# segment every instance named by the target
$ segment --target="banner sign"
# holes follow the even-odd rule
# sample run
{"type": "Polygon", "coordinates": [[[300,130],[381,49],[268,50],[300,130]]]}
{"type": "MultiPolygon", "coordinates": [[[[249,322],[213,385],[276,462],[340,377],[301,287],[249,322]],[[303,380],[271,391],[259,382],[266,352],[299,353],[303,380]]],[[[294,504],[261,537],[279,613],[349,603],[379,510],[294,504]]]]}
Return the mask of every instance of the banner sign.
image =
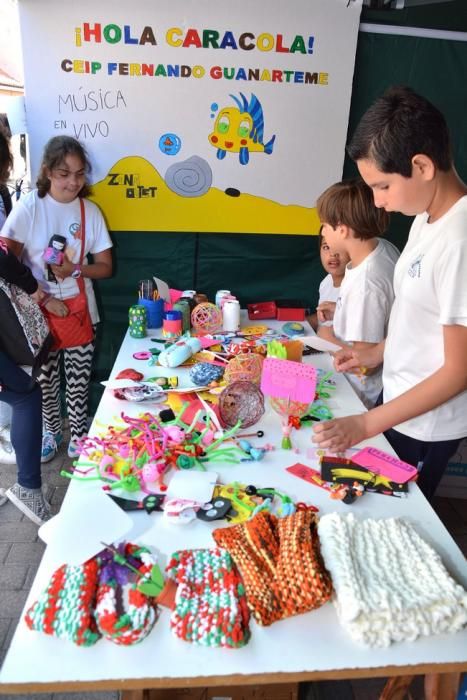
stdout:
{"type": "Polygon", "coordinates": [[[19,0],[25,80],[26,109],[33,182],[38,172],[43,145],[54,135],[69,134],[80,140],[88,150],[93,166],[94,199],[101,207],[112,230],[317,234],[318,223],[314,206],[318,194],[342,175],[356,45],[362,0],[245,0],[237,0],[233,5],[212,0],[132,0],[92,0],[19,0]]]}

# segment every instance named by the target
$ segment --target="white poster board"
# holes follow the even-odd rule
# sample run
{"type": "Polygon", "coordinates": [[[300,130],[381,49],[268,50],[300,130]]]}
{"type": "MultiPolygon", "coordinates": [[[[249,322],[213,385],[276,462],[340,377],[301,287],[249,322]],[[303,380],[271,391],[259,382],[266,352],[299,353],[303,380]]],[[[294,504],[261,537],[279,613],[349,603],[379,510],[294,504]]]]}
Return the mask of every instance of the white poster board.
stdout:
{"type": "Polygon", "coordinates": [[[93,165],[94,196],[113,230],[244,232],[257,233],[317,233],[318,224],[314,207],[317,196],[342,174],[361,0],[267,0],[237,0],[231,5],[210,0],[146,1],[82,0],[19,0],[25,79],[26,107],[33,181],[37,173],[44,144],[52,136],[64,133],[76,137],[87,146],[93,165]]]}

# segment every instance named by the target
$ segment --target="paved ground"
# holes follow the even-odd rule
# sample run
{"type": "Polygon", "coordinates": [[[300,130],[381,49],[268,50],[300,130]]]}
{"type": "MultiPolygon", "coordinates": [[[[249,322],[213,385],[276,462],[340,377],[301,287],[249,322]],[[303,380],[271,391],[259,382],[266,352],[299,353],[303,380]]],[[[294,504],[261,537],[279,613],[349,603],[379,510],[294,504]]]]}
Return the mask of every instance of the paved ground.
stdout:
{"type": "MultiPolygon", "coordinates": [[[[45,547],[37,535],[38,528],[12,504],[8,501],[0,509],[0,664],[3,662],[34,578],[45,547]]],[[[49,487],[48,498],[52,505],[54,512],[58,512],[70,480],[59,475],[60,471],[72,464],[66,453],[67,438],[65,439],[56,458],[43,466],[43,478],[49,487]]],[[[9,698],[19,700],[23,698],[42,700],[118,700],[121,695],[117,692],[101,692],[97,693],[65,693],[20,695],[0,694],[2,700],[9,698]]],[[[7,488],[16,481],[16,464],[0,464],[0,488],[7,488]]]]}
{"type": "MultiPolygon", "coordinates": [[[[37,527],[9,502],[0,507],[0,664],[2,663],[8,648],[44,550],[44,545],[37,535],[37,527]]],[[[311,684],[304,696],[305,698],[347,698],[357,700],[375,700],[384,685],[384,679],[371,679],[373,680],[334,684],[327,683],[311,684]]],[[[435,509],[462,550],[467,556],[467,509],[465,500],[438,498],[435,503],[435,509]]],[[[57,512],[65,494],[69,481],[60,475],[60,470],[69,466],[71,462],[66,453],[66,438],[56,458],[43,466],[44,481],[50,486],[49,499],[57,512]]],[[[37,698],[37,700],[118,700],[119,692],[101,692],[99,693],[64,693],[29,695],[0,695],[0,699],[13,698],[37,698]]],[[[15,483],[16,465],[0,464],[0,487],[5,488],[15,483]]],[[[420,684],[416,684],[412,692],[413,700],[423,697],[420,684]]]]}

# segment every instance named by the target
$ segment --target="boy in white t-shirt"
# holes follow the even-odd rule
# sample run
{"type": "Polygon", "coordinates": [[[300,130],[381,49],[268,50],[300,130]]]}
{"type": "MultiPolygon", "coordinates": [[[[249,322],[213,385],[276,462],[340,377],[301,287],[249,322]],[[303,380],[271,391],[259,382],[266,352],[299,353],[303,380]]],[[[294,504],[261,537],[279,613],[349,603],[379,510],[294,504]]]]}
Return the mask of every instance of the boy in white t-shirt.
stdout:
{"type": "MultiPolygon", "coordinates": [[[[338,298],[342,281],[344,277],[346,264],[349,262],[349,257],[345,252],[332,250],[323,235],[321,226],[318,238],[319,249],[321,262],[324,269],[328,274],[321,282],[319,288],[319,294],[318,307],[326,302],[336,303],[338,298]]],[[[318,320],[318,314],[316,312],[306,318],[314,330],[316,331],[321,324],[318,320]]],[[[323,320],[321,323],[325,325],[332,325],[332,321],[323,320]]]]}
{"type": "Polygon", "coordinates": [[[415,217],[407,243],[396,266],[394,279],[395,297],[386,341],[364,351],[341,351],[335,358],[336,369],[344,371],[363,365],[373,368],[384,360],[382,404],[362,415],[342,418],[314,425],[314,439],[322,448],[340,451],[382,432],[402,460],[422,467],[417,483],[428,499],[432,498],[449,460],[456,451],[461,440],[467,436],[467,186],[458,176],[453,161],[448,128],[442,113],[430,102],[407,87],[389,88],[367,111],[360,122],[348,148],[349,155],[356,163],[362,177],[372,190],[376,206],[415,217]]]}
{"type": "MultiPolygon", "coordinates": [[[[324,302],[318,306],[318,321],[332,320],[331,326],[320,326],[318,335],[344,347],[350,344],[356,349],[367,348],[382,341],[386,336],[390,312],[394,298],[393,287],[393,276],[394,266],[400,254],[395,245],[377,236],[384,233],[389,219],[384,210],[375,208],[371,189],[361,180],[349,180],[332,185],[318,198],[317,205],[318,216],[323,223],[323,234],[332,249],[343,251],[349,258],[337,303],[324,302]]],[[[366,407],[371,408],[375,403],[382,389],[382,367],[378,366],[370,373],[348,373],[347,378],[366,407]]]]}

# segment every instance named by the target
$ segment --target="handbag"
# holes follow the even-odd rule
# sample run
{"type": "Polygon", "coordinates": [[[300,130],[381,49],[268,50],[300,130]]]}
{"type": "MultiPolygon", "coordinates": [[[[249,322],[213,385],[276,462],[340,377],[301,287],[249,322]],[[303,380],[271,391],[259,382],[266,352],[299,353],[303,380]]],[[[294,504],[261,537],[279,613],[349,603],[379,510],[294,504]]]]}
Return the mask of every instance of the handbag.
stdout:
{"type": "MultiPolygon", "coordinates": [[[[79,290],[79,294],[74,297],[62,300],[64,304],[68,307],[69,312],[67,316],[63,317],[58,316],[46,311],[46,317],[54,340],[52,349],[56,350],[84,345],[92,342],[94,335],[94,331],[88,308],[84,280],[80,276],[77,280],[79,290]]],[[[81,247],[79,263],[81,265],[84,257],[85,235],[85,210],[83,201],[80,198],[81,218],[81,247]]]]}
{"type": "Polygon", "coordinates": [[[33,374],[45,361],[52,344],[53,339],[51,335],[45,318],[40,308],[26,292],[17,286],[0,278],[0,308],[1,326],[0,347],[16,364],[33,367],[33,374]]]}

